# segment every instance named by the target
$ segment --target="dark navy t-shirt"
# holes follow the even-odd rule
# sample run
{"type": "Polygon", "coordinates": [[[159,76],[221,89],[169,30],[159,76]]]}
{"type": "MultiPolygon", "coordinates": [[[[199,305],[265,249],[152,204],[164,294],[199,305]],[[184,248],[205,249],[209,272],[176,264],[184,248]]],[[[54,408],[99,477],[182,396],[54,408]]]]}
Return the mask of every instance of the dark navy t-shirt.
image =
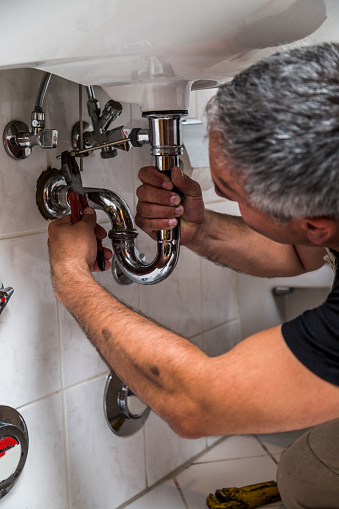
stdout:
{"type": "MultiPolygon", "coordinates": [[[[296,318],[288,322],[283,323],[282,328],[282,334],[286,343],[295,356],[309,369],[323,379],[334,384],[339,385],[339,277],[336,277],[332,290],[327,299],[323,304],[314,309],[306,311],[296,318]]],[[[337,258],[337,263],[339,263],[339,253],[335,251],[331,250],[337,258]]]]}

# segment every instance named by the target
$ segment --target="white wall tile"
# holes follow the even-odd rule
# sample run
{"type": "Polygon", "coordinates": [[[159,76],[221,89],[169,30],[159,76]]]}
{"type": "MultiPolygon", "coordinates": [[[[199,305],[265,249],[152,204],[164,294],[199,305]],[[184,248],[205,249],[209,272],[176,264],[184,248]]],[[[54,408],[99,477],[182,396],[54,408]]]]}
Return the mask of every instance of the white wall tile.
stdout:
{"type": "MultiPolygon", "coordinates": [[[[199,333],[202,329],[201,316],[201,283],[200,260],[198,256],[182,247],[178,263],[170,277],[156,285],[144,286],[140,286],[141,310],[148,315],[162,324],[183,335],[189,337],[199,333]]],[[[144,251],[143,246],[139,250],[144,251]]]]}
{"type": "Polygon", "coordinates": [[[274,299],[271,288],[275,285],[273,279],[267,279],[259,278],[243,274],[238,274],[238,281],[239,312],[242,332],[242,337],[245,338],[261,330],[269,328],[280,324],[284,319],[285,313],[284,300],[274,299]]]}
{"type": "Polygon", "coordinates": [[[2,402],[14,406],[19,406],[35,400],[60,389],[61,385],[60,374],[58,329],[57,325],[56,302],[50,278],[50,272],[48,259],[47,238],[45,234],[34,235],[0,241],[0,278],[6,286],[14,287],[14,293],[0,318],[2,359],[4,360],[0,372],[0,397],[2,402]]]}
{"type": "MultiPolygon", "coordinates": [[[[64,388],[110,370],[104,362],[95,348],[87,338],[77,323],[64,306],[60,306],[61,334],[63,377],[64,388]]],[[[138,308],[138,288],[137,284],[126,286],[120,285],[114,281],[111,271],[104,271],[106,272],[94,274],[95,279],[110,293],[114,295],[122,301],[134,308],[138,308]]]]}
{"type": "Polygon", "coordinates": [[[27,459],[21,475],[13,489],[1,502],[1,509],[16,509],[20,508],[31,509],[39,509],[43,508],[54,509],[64,509],[68,508],[67,497],[65,451],[64,442],[62,399],[60,394],[55,396],[19,409],[27,425],[29,437],[29,447],[27,459]]]}
{"type": "Polygon", "coordinates": [[[204,329],[209,329],[218,325],[236,318],[237,314],[235,291],[235,276],[232,270],[214,263],[203,258],[202,263],[203,293],[203,325],[204,329]]]}
{"type": "Polygon", "coordinates": [[[80,382],[89,378],[105,372],[109,369],[98,353],[95,348],[87,338],[77,323],[67,310],[60,304],[61,334],[62,365],[63,371],[63,386],[66,387],[80,382]]]}
{"type": "MultiPolygon", "coordinates": [[[[203,260],[202,264],[203,282],[203,317],[204,329],[208,329],[217,325],[236,318],[238,314],[235,289],[236,279],[236,275],[232,270],[220,265],[218,265],[208,260],[203,260]]],[[[208,204],[207,208],[219,213],[235,215],[239,215],[239,210],[237,204],[228,200],[220,200],[208,204]]]]}
{"type": "Polygon", "coordinates": [[[136,434],[129,437],[118,437],[109,428],[104,417],[103,406],[103,399],[106,376],[70,388],[65,391],[70,487],[71,509],[80,509],[107,508],[114,509],[146,488],[145,479],[144,450],[143,431],[139,430],[136,434]]]}
{"type": "Polygon", "coordinates": [[[161,419],[156,414],[152,412],[149,417],[145,425],[146,439],[146,460],[148,485],[150,486],[166,475],[180,466],[192,457],[205,449],[206,443],[204,438],[193,440],[187,440],[180,437],[161,419]]]}
{"type": "Polygon", "coordinates": [[[233,320],[233,321],[216,328],[207,332],[204,332],[204,349],[207,355],[213,357],[221,355],[225,353],[234,347],[241,340],[238,320],[233,320]]]}

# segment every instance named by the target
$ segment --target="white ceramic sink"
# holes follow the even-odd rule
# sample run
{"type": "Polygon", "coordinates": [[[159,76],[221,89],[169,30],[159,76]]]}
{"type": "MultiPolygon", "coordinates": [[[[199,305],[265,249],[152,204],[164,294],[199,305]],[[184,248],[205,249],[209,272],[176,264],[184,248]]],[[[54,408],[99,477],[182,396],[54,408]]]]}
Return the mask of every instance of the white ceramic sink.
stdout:
{"type": "Polygon", "coordinates": [[[336,40],[339,36],[339,0],[107,0],[59,0],[54,2],[43,0],[17,0],[13,2],[2,2],[0,28],[0,68],[31,67],[44,70],[84,85],[100,85],[116,100],[139,104],[143,111],[187,110],[191,87],[198,89],[211,87],[226,81],[237,72],[265,55],[288,45],[308,44],[326,40],[336,40]]]}

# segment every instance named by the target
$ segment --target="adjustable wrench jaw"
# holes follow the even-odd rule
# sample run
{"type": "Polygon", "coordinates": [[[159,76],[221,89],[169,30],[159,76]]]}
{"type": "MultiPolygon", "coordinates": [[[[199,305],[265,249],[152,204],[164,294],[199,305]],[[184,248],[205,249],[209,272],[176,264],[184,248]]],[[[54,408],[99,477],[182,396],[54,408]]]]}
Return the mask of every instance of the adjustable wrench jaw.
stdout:
{"type": "Polygon", "coordinates": [[[61,156],[62,161],[61,168],[61,172],[66,182],[69,192],[74,191],[81,195],[85,195],[85,191],[83,187],[81,175],[77,162],[74,156],[71,156],[68,151],[64,151],[61,156]]]}

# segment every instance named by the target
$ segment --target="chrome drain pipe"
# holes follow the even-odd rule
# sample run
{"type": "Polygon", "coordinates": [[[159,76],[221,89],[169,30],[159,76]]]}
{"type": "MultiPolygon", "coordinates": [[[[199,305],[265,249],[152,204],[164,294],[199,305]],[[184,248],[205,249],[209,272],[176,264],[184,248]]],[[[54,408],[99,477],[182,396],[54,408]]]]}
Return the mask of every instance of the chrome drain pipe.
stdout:
{"type": "MultiPolygon", "coordinates": [[[[117,194],[109,190],[84,188],[89,202],[93,208],[103,210],[110,218],[112,228],[109,233],[116,262],[120,269],[131,281],[148,285],[157,283],[168,277],[174,269],[178,261],[180,248],[180,223],[174,229],[158,231],[156,236],[157,250],[155,257],[151,263],[146,263],[140,255],[135,245],[137,234],[133,217],[125,201],[117,194]]],[[[182,152],[182,134],[181,119],[188,113],[183,111],[177,112],[166,112],[144,113],[143,116],[149,119],[149,140],[151,147],[151,153],[155,158],[155,165],[159,171],[163,172],[170,176],[171,169],[175,166],[179,166],[179,156],[182,152]]]]}
{"type": "Polygon", "coordinates": [[[143,284],[155,284],[166,278],[173,270],[177,262],[179,253],[179,236],[164,235],[164,240],[159,236],[157,243],[157,252],[153,261],[148,264],[144,262],[135,245],[135,240],[138,234],[135,225],[133,217],[126,202],[118,195],[112,191],[104,189],[90,188],[84,188],[90,207],[104,211],[110,219],[111,223],[111,229],[108,235],[112,242],[112,246],[116,262],[121,270],[131,281],[143,284]]]}

